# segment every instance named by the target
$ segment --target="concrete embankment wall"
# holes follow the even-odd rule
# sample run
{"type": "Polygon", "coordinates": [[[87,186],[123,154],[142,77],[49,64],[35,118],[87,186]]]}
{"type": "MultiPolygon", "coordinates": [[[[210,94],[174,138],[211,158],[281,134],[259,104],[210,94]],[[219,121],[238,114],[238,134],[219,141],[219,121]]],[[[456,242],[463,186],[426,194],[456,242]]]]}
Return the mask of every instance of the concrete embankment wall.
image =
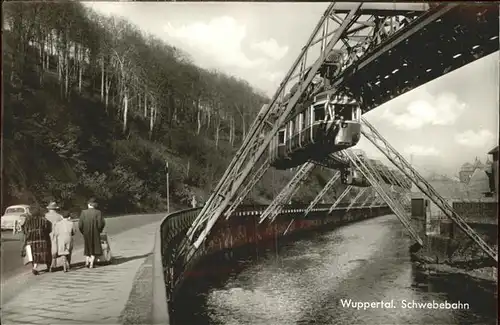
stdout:
{"type": "MultiPolygon", "coordinates": [[[[432,227],[435,231],[431,233],[422,232],[422,237],[424,240],[424,247],[413,257],[418,261],[424,264],[421,267],[438,272],[462,274],[471,278],[480,278],[493,282],[497,282],[497,272],[495,268],[490,265],[490,260],[486,255],[457,225],[447,218],[439,218],[434,220],[439,223],[436,227],[432,227]]],[[[498,248],[498,203],[491,201],[488,202],[474,201],[463,202],[457,201],[452,203],[453,208],[468,224],[491,248],[498,248]]],[[[420,229],[425,229],[425,226],[421,225],[420,229]]]]}
{"type": "Polygon", "coordinates": [[[346,212],[346,206],[339,206],[332,213],[328,215],[329,205],[318,205],[304,218],[304,212],[308,205],[291,205],[284,208],[273,223],[265,222],[259,224],[259,217],[267,206],[240,206],[230,219],[221,218],[214,227],[207,239],[190,261],[182,263],[175,262],[174,257],[181,241],[185,236],[186,232],[202,208],[182,210],[168,215],[163,221],[156,238],[154,271],[155,283],[153,317],[155,323],[168,324],[167,304],[171,307],[177,293],[182,291],[183,283],[191,277],[196,276],[205,271],[199,269],[202,261],[217,253],[224,251],[230,252],[234,249],[258,244],[283,238],[286,230],[286,237],[309,231],[332,229],[342,224],[375,217],[391,213],[390,209],[385,206],[366,208],[353,208],[346,212]]]}

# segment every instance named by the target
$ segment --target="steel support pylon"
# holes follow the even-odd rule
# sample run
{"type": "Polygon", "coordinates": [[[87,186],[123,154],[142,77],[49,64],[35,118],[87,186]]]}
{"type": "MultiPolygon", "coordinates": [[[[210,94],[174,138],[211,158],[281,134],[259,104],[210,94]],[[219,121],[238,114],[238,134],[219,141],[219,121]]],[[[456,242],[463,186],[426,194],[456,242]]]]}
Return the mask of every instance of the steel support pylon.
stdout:
{"type": "Polygon", "coordinates": [[[497,252],[492,248],[465,222],[461,216],[457,214],[445,199],[441,197],[437,191],[408,163],[368,121],[362,116],[362,134],[376,147],[402,172],[445,214],[449,218],[463,230],[465,234],[469,237],[490,257],[496,262],[498,262],[497,252]]]}
{"type": "Polygon", "coordinates": [[[414,230],[408,217],[406,217],[404,209],[379,185],[384,183],[379,174],[377,170],[373,168],[369,164],[369,160],[365,157],[361,157],[355,154],[350,150],[345,150],[344,152],[346,156],[351,162],[367,179],[371,185],[378,193],[384,200],[405,227],[416,242],[421,246],[423,246],[423,242],[416,231],[414,230]]]}
{"type": "Polygon", "coordinates": [[[357,13],[361,5],[360,3],[354,4],[352,8],[333,32],[324,34],[323,38],[317,36],[321,29],[325,30],[325,23],[331,19],[334,12],[333,2],[327,9],[302,51],[283,81],[268,107],[264,107],[259,113],[242,145],[238,151],[212,194],[188,232],[189,243],[197,235],[192,247],[188,248],[186,241],[180,249],[184,260],[188,261],[204,240],[220,216],[224,213],[230,202],[235,196],[268,146],[272,138],[277,132],[309,85],[330,52],[345,33],[349,30],[359,17],[357,13]],[[308,51],[314,42],[321,42],[321,50],[318,58],[309,69],[306,64],[308,51]],[[282,99],[288,87],[292,88],[290,82],[295,73],[299,79],[297,85],[286,105],[281,105],[278,99],[282,99]],[[201,228],[201,233],[197,230],[201,228]]]}
{"type": "Polygon", "coordinates": [[[304,216],[307,216],[314,207],[334,185],[340,177],[340,172],[336,171],[332,178],[327,182],[323,188],[318,194],[311,202],[304,212],[304,216]]]}
{"type": "Polygon", "coordinates": [[[268,157],[263,164],[258,168],[256,172],[252,177],[245,185],[237,197],[230,205],[225,213],[226,220],[230,218],[232,214],[247,196],[260,179],[261,179],[270,166],[268,157]]]}
{"type": "Polygon", "coordinates": [[[316,164],[310,163],[306,163],[300,167],[294,176],[282,190],[269,206],[265,210],[260,217],[259,223],[262,223],[265,219],[269,218],[272,223],[276,217],[281,211],[283,207],[295,194],[314,168],[316,164]]]}
{"type": "Polygon", "coordinates": [[[354,205],[357,201],[368,189],[368,188],[364,187],[366,188],[362,188],[358,193],[351,201],[349,205],[346,210],[347,213],[354,205]]]}
{"type": "Polygon", "coordinates": [[[365,199],[360,205],[361,209],[362,208],[369,204],[370,199],[374,198],[373,199],[373,200],[375,199],[374,197],[376,194],[376,192],[372,187],[369,191],[369,192],[365,199]]]}
{"type": "Polygon", "coordinates": [[[331,86],[337,87],[343,77],[336,77],[335,82],[329,85],[320,83],[308,88],[311,82],[317,75],[326,58],[334,47],[343,51],[345,55],[340,71],[340,75],[353,72],[348,69],[365,56],[370,56],[384,40],[403,29],[423,12],[427,11],[428,7],[423,5],[417,8],[412,4],[390,5],[383,8],[374,7],[369,4],[353,3],[343,3],[337,6],[330,4],[297,58],[283,80],[268,106],[263,106],[239,149],[193,224],[187,233],[186,240],[180,244],[179,255],[184,264],[189,263],[191,257],[198,248],[202,244],[220,216],[226,212],[228,207],[234,202],[240,201],[237,196],[241,186],[251,174],[271,140],[283,123],[287,120],[295,105],[304,98],[321,89],[331,89],[331,86]],[[396,23],[392,16],[404,15],[407,23],[403,24],[396,23]],[[283,101],[284,95],[290,89],[290,96],[288,101],[283,101]],[[319,46],[319,54],[310,49],[317,45],[319,46]],[[298,78],[297,84],[293,85],[293,78],[298,78]],[[313,59],[309,65],[308,57],[313,59]]]}
{"type": "Polygon", "coordinates": [[[333,211],[347,194],[351,191],[353,187],[350,185],[346,187],[346,188],[343,192],[332,205],[329,210],[328,214],[331,214],[333,211]]]}

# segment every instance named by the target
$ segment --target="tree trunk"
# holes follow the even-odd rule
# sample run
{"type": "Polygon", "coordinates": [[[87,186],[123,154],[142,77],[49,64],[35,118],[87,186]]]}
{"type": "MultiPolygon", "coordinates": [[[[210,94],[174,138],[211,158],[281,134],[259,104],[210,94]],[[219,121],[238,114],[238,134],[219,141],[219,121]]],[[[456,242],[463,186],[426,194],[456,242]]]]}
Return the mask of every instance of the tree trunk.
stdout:
{"type": "Polygon", "coordinates": [[[81,93],[82,89],[82,79],[84,58],[84,54],[82,50],[82,47],[79,48],[80,56],[79,54],[78,71],[79,72],[78,79],[79,80],[78,83],[79,93],[81,93]]]}
{"type": "Polygon", "coordinates": [[[197,130],[196,134],[199,135],[201,131],[202,123],[201,119],[202,117],[201,111],[202,110],[198,109],[197,114],[197,130]]]}
{"type": "Polygon", "coordinates": [[[128,99],[129,101],[128,94],[128,90],[125,86],[123,100],[124,109],[123,107],[123,132],[125,132],[127,128],[128,109],[128,99]]]}
{"type": "Polygon", "coordinates": [[[105,100],[104,99],[105,77],[104,58],[104,54],[101,59],[101,101],[105,100]]]}
{"type": "Polygon", "coordinates": [[[69,44],[66,44],[64,56],[64,66],[65,70],[64,75],[65,79],[64,86],[65,84],[65,89],[64,94],[65,92],[65,98],[68,98],[69,92],[69,80],[70,76],[69,69],[69,44]]]}
{"type": "Polygon", "coordinates": [[[246,126],[245,115],[243,114],[241,115],[242,119],[242,140],[243,142],[243,138],[244,140],[246,136],[246,126]]]}
{"type": "Polygon", "coordinates": [[[216,128],[215,137],[216,149],[218,149],[219,140],[220,130],[222,122],[222,120],[219,116],[218,118],[218,122],[216,128]]]}
{"type": "Polygon", "coordinates": [[[234,120],[232,116],[231,116],[229,120],[229,142],[231,146],[233,145],[234,141],[234,120]]]}
{"type": "Polygon", "coordinates": [[[150,119],[149,132],[149,138],[151,139],[152,137],[154,124],[155,120],[156,110],[154,107],[155,106],[150,106],[151,110],[150,112],[150,116],[149,121],[150,119]]]}
{"type": "Polygon", "coordinates": [[[105,103],[106,113],[109,103],[109,94],[111,83],[111,81],[109,77],[109,73],[106,73],[105,78],[106,78],[105,85],[105,103]]]}

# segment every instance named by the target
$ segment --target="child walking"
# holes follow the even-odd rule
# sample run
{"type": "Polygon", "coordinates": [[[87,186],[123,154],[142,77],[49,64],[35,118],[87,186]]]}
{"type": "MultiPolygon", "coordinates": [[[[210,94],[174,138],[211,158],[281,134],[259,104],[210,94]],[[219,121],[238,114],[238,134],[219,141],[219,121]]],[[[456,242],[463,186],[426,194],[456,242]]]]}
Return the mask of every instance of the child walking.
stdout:
{"type": "Polygon", "coordinates": [[[69,219],[70,215],[68,211],[62,214],[63,220],[57,222],[54,226],[54,235],[57,241],[57,250],[58,256],[61,256],[63,260],[63,268],[64,272],[68,272],[70,268],[71,262],[71,256],[73,248],[73,237],[75,233],[73,222],[69,219]]]}

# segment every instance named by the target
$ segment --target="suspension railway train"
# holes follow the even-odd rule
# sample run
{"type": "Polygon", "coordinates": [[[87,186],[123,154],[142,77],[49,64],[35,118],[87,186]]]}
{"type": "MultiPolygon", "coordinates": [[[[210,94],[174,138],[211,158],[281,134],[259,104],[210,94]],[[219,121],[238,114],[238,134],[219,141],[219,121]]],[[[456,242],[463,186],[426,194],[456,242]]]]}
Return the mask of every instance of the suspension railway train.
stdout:
{"type": "MultiPolygon", "coordinates": [[[[269,155],[271,164],[274,168],[284,170],[299,166],[310,160],[322,161],[328,154],[355,146],[359,142],[361,134],[361,117],[362,113],[361,106],[356,100],[343,95],[333,95],[328,92],[322,92],[296,105],[293,115],[278,132],[269,145],[269,155]]],[[[366,187],[370,186],[368,181],[359,171],[347,166],[342,170],[342,183],[355,186],[366,187]]],[[[391,172],[400,181],[395,183],[393,177],[387,176],[388,168],[380,162],[371,160],[373,166],[377,167],[385,183],[401,185],[406,188],[411,188],[411,182],[396,171],[391,172]]],[[[326,83],[339,71],[343,61],[341,53],[334,53],[330,58],[330,63],[321,73],[326,83]]],[[[285,101],[289,98],[289,93],[285,101]]]]}

